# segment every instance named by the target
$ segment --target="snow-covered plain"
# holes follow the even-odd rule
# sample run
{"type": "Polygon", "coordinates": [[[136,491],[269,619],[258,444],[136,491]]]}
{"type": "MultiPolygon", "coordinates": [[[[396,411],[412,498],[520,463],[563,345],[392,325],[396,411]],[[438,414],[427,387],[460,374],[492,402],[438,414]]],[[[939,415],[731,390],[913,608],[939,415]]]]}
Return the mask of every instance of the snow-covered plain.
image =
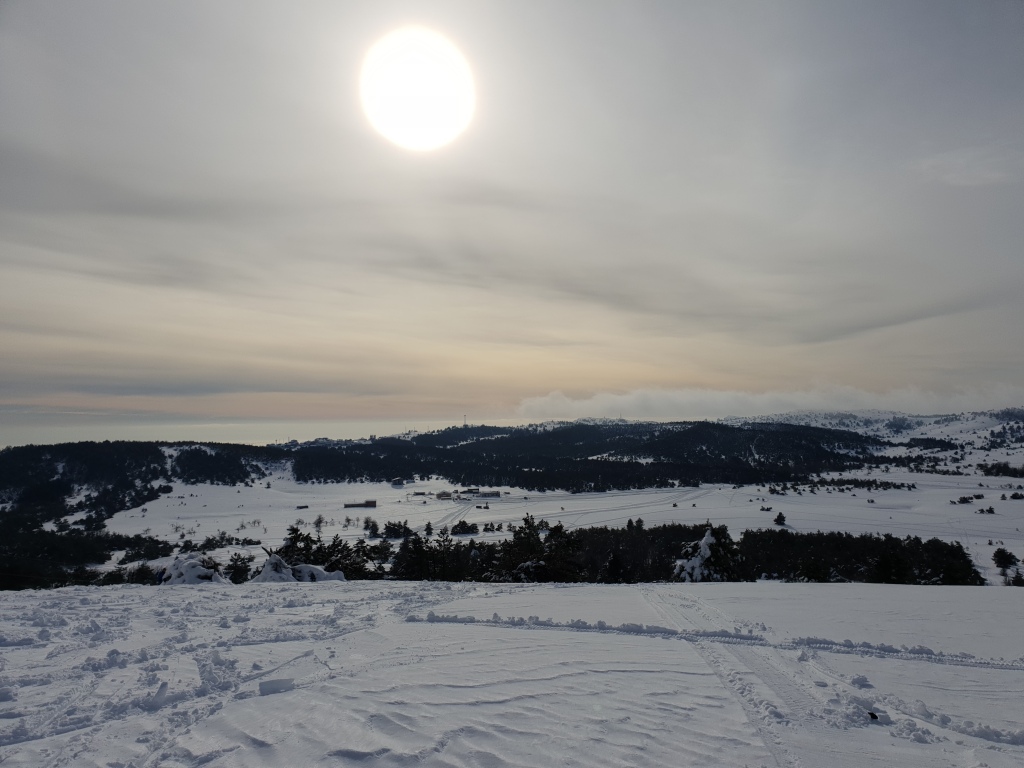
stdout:
{"type": "MultiPolygon", "coordinates": [[[[725,524],[735,539],[745,530],[772,526],[773,517],[782,511],[791,530],[799,532],[828,531],[884,533],[961,542],[990,583],[1001,581],[990,557],[1001,546],[1024,559],[1024,501],[1009,499],[1024,479],[986,477],[975,468],[978,462],[1008,461],[1018,467],[1024,459],[1024,444],[1012,444],[990,452],[982,449],[991,432],[1006,423],[988,414],[912,418],[911,426],[897,434],[884,429],[885,422],[901,414],[873,412],[859,418],[849,414],[788,414],[765,419],[852,430],[894,441],[929,438],[949,440],[966,446],[959,454],[947,452],[949,470],[960,467],[965,474],[949,475],[913,472],[897,469],[847,472],[842,478],[916,485],[914,489],[824,491],[770,495],[767,486],[704,485],[700,487],[584,494],[502,487],[498,498],[461,497],[439,500],[435,492],[459,490],[444,480],[422,481],[398,487],[381,483],[309,484],[294,481],[289,467],[268,467],[269,477],[244,487],[173,484],[173,492],[140,508],[124,511],[107,521],[108,530],[129,534],[144,533],[175,542],[185,537],[197,542],[222,530],[237,538],[259,539],[267,547],[280,546],[288,526],[301,519],[303,531],[312,532],[314,519],[321,514],[326,521],[321,534],[327,539],[337,534],[352,541],[365,535],[360,520],[367,514],[379,522],[404,521],[421,533],[428,521],[436,529],[456,522],[518,524],[526,514],[571,528],[605,525],[618,528],[639,517],[649,526],[668,522],[725,524]],[[375,499],[375,509],[344,508],[344,504],[375,499]],[[949,504],[964,495],[984,495],[973,504],[949,504]],[[994,514],[977,514],[992,506],[994,514]]],[[[257,556],[257,566],[265,556],[258,545],[210,551],[211,556],[225,563],[232,552],[247,549],[257,556]]],[[[502,538],[506,533],[480,533],[475,539],[502,538]]],[[[908,450],[895,448],[887,453],[904,455],[908,450]]]]}
{"type": "MultiPolygon", "coordinates": [[[[782,583],[600,585],[323,582],[230,585],[77,587],[45,592],[0,593],[0,765],[184,768],[198,766],[712,766],[1014,768],[1024,765],[1024,590],[1005,588],[782,583]]],[[[1020,461],[1019,446],[986,453],[976,447],[998,423],[982,416],[924,421],[901,436],[946,437],[967,446],[947,464],[964,468],[963,476],[862,470],[844,476],[916,485],[913,489],[771,494],[766,487],[710,486],[582,495],[503,488],[498,498],[437,499],[435,492],[453,488],[439,479],[399,487],[383,484],[300,485],[280,466],[266,480],[244,487],[174,485],[173,493],[108,520],[110,530],[198,541],[221,530],[275,547],[298,517],[305,531],[322,514],[324,536],[362,537],[358,516],[407,522],[414,529],[468,522],[518,523],[526,513],[572,527],[670,522],[726,524],[736,539],[747,528],[767,527],[779,511],[792,529],[891,533],[962,542],[993,586],[1000,581],[990,556],[1000,545],[1024,558],[1024,501],[1005,500],[1021,480],[983,476],[973,469],[977,461],[1020,461]],[[344,509],[344,503],[376,499],[376,509],[344,509]],[[976,504],[950,504],[950,500],[981,493],[976,504]]],[[[823,416],[807,415],[806,423],[838,427],[823,416]]],[[[883,415],[862,430],[883,435],[883,415]]],[[[240,546],[211,552],[221,563],[240,546]]]]}
{"type": "Polygon", "coordinates": [[[0,762],[5,766],[189,767],[322,766],[797,766],[1018,767],[1024,763],[1024,725],[1019,721],[1024,687],[1024,617],[1017,589],[787,584],[507,585],[371,582],[83,588],[1,595],[3,638],[0,654],[0,762]]]}
{"type": "MultiPolygon", "coordinates": [[[[870,492],[859,490],[778,495],[769,495],[766,486],[705,485],[701,487],[581,494],[553,491],[539,493],[503,487],[501,497],[484,499],[473,496],[452,500],[413,496],[416,490],[432,493],[453,488],[443,481],[421,482],[398,488],[385,484],[301,484],[282,474],[268,478],[271,486],[234,487],[174,484],[174,492],[141,508],[118,513],[106,523],[109,530],[128,534],[145,533],[177,542],[183,531],[196,543],[222,529],[234,537],[259,539],[265,547],[279,547],[290,524],[303,520],[302,530],[313,532],[313,520],[320,514],[327,520],[321,532],[326,539],[337,534],[353,541],[366,535],[357,520],[368,514],[383,526],[385,521],[408,521],[410,527],[421,532],[429,521],[435,530],[464,519],[472,523],[519,523],[526,514],[571,528],[605,525],[618,528],[639,517],[649,526],[668,522],[725,524],[735,539],[745,530],[772,526],[773,517],[782,511],[791,531],[818,531],[878,532],[962,542],[983,575],[991,581],[999,580],[990,556],[1001,545],[1024,559],[1024,501],[999,499],[1022,481],[973,475],[945,476],[895,471],[888,473],[858,471],[843,475],[848,478],[867,478],[918,485],[914,490],[899,489],[870,492]],[[370,498],[377,501],[376,509],[345,509],[343,504],[370,498]],[[948,502],[978,492],[986,498],[969,505],[952,505],[948,502]],[[977,514],[980,507],[994,506],[995,514],[977,514]],[[347,516],[354,521],[346,528],[343,521],[347,516]]],[[[261,561],[265,556],[259,546],[224,548],[210,554],[225,563],[232,552],[248,549],[261,561]]],[[[480,533],[475,540],[502,538],[505,533],[480,533]]]]}

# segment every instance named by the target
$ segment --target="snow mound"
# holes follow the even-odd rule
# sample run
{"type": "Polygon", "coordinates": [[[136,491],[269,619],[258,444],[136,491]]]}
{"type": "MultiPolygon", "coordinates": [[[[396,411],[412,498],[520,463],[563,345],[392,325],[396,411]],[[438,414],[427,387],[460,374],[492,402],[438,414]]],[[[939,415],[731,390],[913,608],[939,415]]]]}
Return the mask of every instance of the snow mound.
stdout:
{"type": "Polygon", "coordinates": [[[192,553],[184,556],[179,556],[159,574],[159,583],[163,585],[189,585],[215,583],[222,584],[228,582],[215,571],[205,566],[202,561],[202,556],[196,553],[192,553]]]}
{"type": "MultiPolygon", "coordinates": [[[[894,721],[885,709],[880,708],[880,703],[874,699],[853,695],[841,694],[836,698],[832,699],[821,711],[821,717],[831,726],[838,729],[843,729],[867,727],[873,724],[885,726],[891,726],[895,725],[894,721]]],[[[913,738],[911,733],[903,733],[903,738],[913,738]]]]}
{"type": "Polygon", "coordinates": [[[339,571],[328,572],[318,566],[302,564],[292,566],[288,564],[278,555],[271,555],[266,561],[259,574],[252,578],[249,582],[273,582],[282,583],[332,581],[346,581],[343,572],[339,571]]]}

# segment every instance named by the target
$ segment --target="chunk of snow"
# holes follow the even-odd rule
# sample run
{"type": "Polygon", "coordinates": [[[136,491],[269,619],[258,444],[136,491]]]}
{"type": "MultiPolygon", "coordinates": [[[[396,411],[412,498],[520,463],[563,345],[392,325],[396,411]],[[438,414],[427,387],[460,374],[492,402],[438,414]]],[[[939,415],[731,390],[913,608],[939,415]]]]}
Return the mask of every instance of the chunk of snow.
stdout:
{"type": "Polygon", "coordinates": [[[279,555],[271,555],[264,564],[259,574],[252,578],[250,582],[283,582],[287,583],[298,582],[346,581],[342,571],[327,571],[317,566],[305,564],[289,565],[279,555]]]}
{"type": "Polygon", "coordinates": [[[290,678],[282,678],[263,681],[259,683],[259,694],[263,696],[290,691],[294,689],[294,679],[290,678]]]}
{"type": "Polygon", "coordinates": [[[229,583],[215,571],[203,565],[201,556],[196,553],[191,553],[182,557],[176,557],[172,563],[165,568],[160,576],[160,584],[167,585],[187,585],[216,583],[220,584],[229,583]]]}

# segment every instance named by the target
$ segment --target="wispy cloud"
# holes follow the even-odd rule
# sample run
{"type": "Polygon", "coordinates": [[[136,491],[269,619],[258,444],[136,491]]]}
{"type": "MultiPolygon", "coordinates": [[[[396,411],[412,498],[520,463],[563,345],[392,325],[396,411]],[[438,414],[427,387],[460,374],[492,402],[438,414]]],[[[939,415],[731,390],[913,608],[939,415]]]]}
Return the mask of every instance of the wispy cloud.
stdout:
{"type": "Polygon", "coordinates": [[[928,179],[952,186],[963,187],[976,187],[1017,183],[1024,177],[1024,152],[1009,146],[970,146],[931,155],[918,161],[915,167],[928,179]]]}

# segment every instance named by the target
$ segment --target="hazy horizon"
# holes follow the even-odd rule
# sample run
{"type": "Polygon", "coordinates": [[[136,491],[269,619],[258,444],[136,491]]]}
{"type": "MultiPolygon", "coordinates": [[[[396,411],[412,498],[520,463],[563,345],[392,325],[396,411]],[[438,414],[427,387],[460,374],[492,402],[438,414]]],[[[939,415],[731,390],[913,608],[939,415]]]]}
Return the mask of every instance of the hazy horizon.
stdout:
{"type": "Polygon", "coordinates": [[[1024,408],[1020,403],[1007,403],[995,408],[972,406],[972,398],[930,400],[910,391],[901,398],[865,398],[837,397],[835,393],[777,393],[763,397],[734,396],[738,393],[705,393],[702,403],[695,399],[676,416],[663,416],[655,393],[646,393],[654,401],[647,416],[627,416],[613,406],[626,403],[629,396],[574,402],[554,398],[555,405],[549,411],[547,397],[533,408],[528,404],[517,417],[450,420],[383,419],[377,420],[281,420],[189,421],[173,417],[157,420],[142,414],[109,414],[82,412],[4,414],[5,426],[0,447],[87,441],[128,440],[171,442],[186,441],[259,445],[327,439],[356,439],[435,431],[463,425],[513,427],[550,422],[596,419],[623,420],[630,422],[675,422],[728,420],[811,413],[896,413],[922,417],[1024,408]],[[927,409],[929,402],[939,409],[927,409]]]}

